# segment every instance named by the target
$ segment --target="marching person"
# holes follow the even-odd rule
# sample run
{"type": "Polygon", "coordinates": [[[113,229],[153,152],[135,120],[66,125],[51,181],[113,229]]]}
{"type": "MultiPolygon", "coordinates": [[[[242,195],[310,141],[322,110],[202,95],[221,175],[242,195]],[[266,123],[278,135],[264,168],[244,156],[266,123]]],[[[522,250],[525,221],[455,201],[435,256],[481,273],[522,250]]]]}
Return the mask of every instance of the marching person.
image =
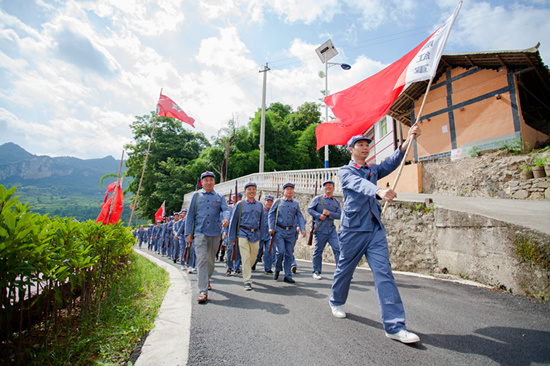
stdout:
{"type": "Polygon", "coordinates": [[[255,199],[257,188],[256,183],[246,183],[244,188],[246,199],[238,202],[232,212],[229,227],[229,241],[231,246],[237,244],[241,254],[242,268],[244,286],[245,290],[252,290],[251,271],[256,259],[259,247],[259,242],[264,232],[264,224],[263,205],[255,199]]]}
{"type": "Polygon", "coordinates": [[[269,232],[268,219],[268,215],[269,211],[273,204],[274,197],[268,194],[264,199],[263,217],[264,232],[262,237],[260,241],[259,250],[258,256],[255,264],[259,263],[259,258],[263,255],[264,273],[267,275],[273,275],[272,267],[273,265],[273,257],[271,253],[269,253],[269,246],[271,239],[269,232]]]}
{"type": "Polygon", "coordinates": [[[188,243],[194,240],[197,265],[198,288],[200,293],[198,299],[198,303],[207,303],[208,292],[211,288],[210,283],[210,279],[215,269],[215,257],[220,241],[222,231],[222,227],[228,226],[228,220],[229,210],[224,196],[214,191],[215,179],[214,173],[207,171],[201,174],[201,179],[203,188],[194,194],[188,208],[188,216],[186,220],[185,231],[188,243]],[[221,220],[220,212],[222,212],[225,219],[221,220]]]}
{"type": "Polygon", "coordinates": [[[314,197],[310,203],[307,210],[314,220],[314,230],[315,246],[312,260],[313,268],[313,272],[312,277],[317,280],[321,280],[322,266],[322,255],[327,243],[331,246],[337,267],[340,251],[336,229],[334,224],[334,220],[339,220],[341,215],[341,207],[340,203],[333,195],[335,185],[332,180],[327,180],[322,184],[325,194],[314,197]]]}
{"type": "Polygon", "coordinates": [[[184,265],[185,259],[183,255],[185,251],[186,244],[185,235],[185,220],[187,213],[187,209],[183,209],[180,213],[181,218],[179,222],[180,223],[175,230],[175,234],[174,238],[176,241],[176,246],[179,247],[178,251],[178,255],[176,257],[176,262],[178,257],[180,259],[181,269],[186,270],[184,265]]]}
{"type": "MultiPolygon", "coordinates": [[[[240,251],[239,247],[235,248],[230,244],[227,248],[227,271],[225,275],[230,276],[233,271],[236,274],[241,274],[241,260],[240,251]],[[236,259],[232,261],[233,255],[233,250],[237,250],[236,259]]],[[[240,192],[235,195],[235,201],[230,208],[230,212],[229,217],[232,217],[233,212],[235,208],[236,204],[242,200],[242,193],[240,192]]],[[[228,233],[229,228],[228,227],[224,229],[224,235],[227,239],[228,233]]]]}
{"type": "Polygon", "coordinates": [[[299,203],[293,199],[294,191],[294,184],[290,183],[286,183],[283,187],[283,193],[284,197],[276,199],[268,214],[269,228],[270,235],[274,236],[273,241],[273,246],[275,249],[276,263],[275,265],[274,280],[278,279],[281,270],[283,270],[283,259],[284,261],[284,281],[290,283],[296,283],[292,277],[291,266],[296,239],[295,228],[296,219],[298,222],[298,226],[304,238],[306,234],[305,229],[305,221],[300,209],[299,203]]]}
{"type": "Polygon", "coordinates": [[[340,168],[338,173],[344,196],[344,204],[339,234],[340,252],[339,261],[334,276],[330,298],[330,304],[333,315],[338,318],[345,318],[346,314],[342,307],[347,300],[352,276],[360,259],[365,256],[372,272],[383,324],[387,337],[404,343],[420,342],[419,336],[406,330],[404,308],[392,273],[385,227],[381,220],[381,208],[379,199],[391,202],[397,195],[391,188],[381,189],[376,186],[377,180],[389,174],[398,167],[408,146],[421,133],[416,124],[409,131],[406,141],[389,157],[379,165],[369,165],[364,162],[369,155],[371,140],[362,135],[352,136],[347,145],[351,158],[349,164],[340,168]]]}
{"type": "Polygon", "coordinates": [[[178,258],[179,252],[179,241],[177,236],[177,232],[183,221],[181,219],[181,212],[175,212],[174,215],[174,222],[172,230],[171,245],[171,252],[172,250],[171,256],[173,263],[176,263],[178,258]]]}
{"type": "Polygon", "coordinates": [[[138,243],[139,249],[141,249],[142,244],[145,239],[146,235],[146,232],[143,226],[144,225],[140,225],[138,232],[137,231],[138,243]]]}

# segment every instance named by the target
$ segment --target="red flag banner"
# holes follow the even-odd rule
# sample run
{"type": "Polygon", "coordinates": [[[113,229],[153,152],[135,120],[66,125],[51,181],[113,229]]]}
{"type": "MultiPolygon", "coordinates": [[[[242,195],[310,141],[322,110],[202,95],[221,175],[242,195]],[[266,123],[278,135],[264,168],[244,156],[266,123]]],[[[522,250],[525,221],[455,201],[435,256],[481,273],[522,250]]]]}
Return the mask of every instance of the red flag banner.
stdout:
{"type": "Polygon", "coordinates": [[[155,214],[155,222],[160,221],[162,220],[165,215],[165,201],[164,201],[161,206],[157,211],[155,214]]]}
{"type": "Polygon", "coordinates": [[[174,102],[170,98],[166,96],[161,94],[158,103],[157,108],[157,112],[158,116],[164,116],[174,118],[191,125],[194,128],[194,119],[190,117],[174,102]]]}
{"type": "Polygon", "coordinates": [[[96,222],[100,222],[106,225],[108,221],[110,209],[111,207],[113,197],[110,197],[101,207],[101,211],[96,220],[96,222]]]}
{"type": "Polygon", "coordinates": [[[109,221],[110,224],[116,224],[119,220],[121,216],[123,208],[123,194],[122,190],[121,185],[118,185],[116,189],[113,205],[109,221]]]}
{"type": "Polygon", "coordinates": [[[108,185],[107,189],[105,193],[104,204],[107,200],[108,196],[109,193],[114,192],[115,188],[117,185],[118,181],[116,181],[108,185]]]}
{"type": "Polygon", "coordinates": [[[428,79],[434,76],[449,33],[461,7],[462,2],[460,2],[450,18],[436,31],[419,45],[400,59],[376,74],[343,91],[327,96],[324,100],[338,119],[333,121],[322,123],[316,128],[317,150],[326,145],[345,145],[352,136],[364,133],[385,115],[407,84],[428,79]]]}

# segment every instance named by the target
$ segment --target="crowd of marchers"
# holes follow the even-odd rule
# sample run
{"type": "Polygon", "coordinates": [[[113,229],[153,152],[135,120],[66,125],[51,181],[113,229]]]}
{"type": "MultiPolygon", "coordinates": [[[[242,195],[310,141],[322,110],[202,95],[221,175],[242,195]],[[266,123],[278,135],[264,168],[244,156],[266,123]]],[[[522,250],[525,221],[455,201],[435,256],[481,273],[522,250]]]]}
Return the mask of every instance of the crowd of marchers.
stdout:
{"type": "MultiPolygon", "coordinates": [[[[145,242],[147,249],[181,262],[182,270],[197,274],[198,304],[208,303],[208,291],[212,289],[210,281],[215,269],[215,260],[226,261],[226,275],[242,274],[245,291],[253,290],[251,275],[259,263],[263,263],[265,274],[272,275],[276,282],[283,273],[283,282],[294,283],[293,275],[296,271],[294,248],[298,235],[306,236],[305,222],[299,203],[294,198],[294,184],[289,182],[283,185],[283,197],[275,199],[269,195],[265,197],[263,204],[256,199],[257,185],[251,182],[244,185],[244,194],[238,194],[234,202],[227,201],[225,197],[214,190],[215,174],[208,171],[201,174],[202,189],[194,193],[187,209],[146,228],[140,227],[135,233],[140,249],[145,242]]],[[[330,179],[322,183],[324,194],[313,197],[306,211],[313,217],[315,245],[312,277],[317,280],[322,279],[322,254],[328,242],[332,249],[336,266],[333,278],[329,303],[333,315],[338,318],[347,318],[343,308],[348,296],[352,275],[364,255],[372,271],[386,337],[405,343],[420,342],[419,337],[406,329],[404,308],[392,273],[385,228],[381,220],[381,200],[391,202],[397,195],[391,188],[381,189],[376,184],[378,179],[388,175],[398,167],[404,157],[408,144],[421,133],[416,124],[409,131],[407,140],[388,158],[380,164],[367,164],[366,160],[370,152],[371,140],[362,135],[353,136],[346,145],[351,155],[350,163],[340,168],[338,174],[344,197],[343,209],[333,194],[335,184],[330,179]],[[336,231],[334,220],[341,220],[340,231],[336,231]]]]}

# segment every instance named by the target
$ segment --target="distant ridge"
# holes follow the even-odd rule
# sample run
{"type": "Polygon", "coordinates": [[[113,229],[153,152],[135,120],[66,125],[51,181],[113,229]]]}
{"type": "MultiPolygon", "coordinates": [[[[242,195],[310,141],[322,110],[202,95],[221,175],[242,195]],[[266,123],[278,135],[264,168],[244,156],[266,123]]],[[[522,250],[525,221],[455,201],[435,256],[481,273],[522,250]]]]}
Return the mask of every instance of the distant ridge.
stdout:
{"type": "MultiPolygon", "coordinates": [[[[115,178],[107,178],[101,188],[100,181],[101,177],[107,174],[117,174],[120,166],[120,161],[111,156],[98,159],[81,159],[73,157],[60,157],[40,156],[29,153],[17,144],[11,142],[0,145],[0,183],[7,188],[18,187],[16,194],[21,196],[21,202],[30,202],[33,212],[62,216],[75,217],[79,220],[95,219],[103,202],[104,193],[107,185],[115,180],[115,178]]],[[[123,219],[130,216],[127,204],[123,214],[123,219]]],[[[123,172],[127,169],[123,164],[123,172]]],[[[122,188],[127,188],[125,183],[122,188]]]]}

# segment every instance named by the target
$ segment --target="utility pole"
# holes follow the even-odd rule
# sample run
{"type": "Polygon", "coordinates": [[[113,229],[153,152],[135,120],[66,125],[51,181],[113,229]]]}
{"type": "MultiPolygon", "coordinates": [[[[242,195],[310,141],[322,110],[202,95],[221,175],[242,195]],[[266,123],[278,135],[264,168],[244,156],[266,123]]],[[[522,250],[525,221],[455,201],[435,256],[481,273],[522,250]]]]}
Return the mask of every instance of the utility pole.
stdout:
{"type": "Polygon", "coordinates": [[[258,71],[261,73],[264,72],[263,79],[263,83],[262,106],[261,120],[260,135],[260,140],[259,144],[260,150],[259,173],[264,173],[264,164],[265,142],[265,121],[266,99],[266,89],[267,71],[270,71],[267,62],[263,70],[258,71]]]}

